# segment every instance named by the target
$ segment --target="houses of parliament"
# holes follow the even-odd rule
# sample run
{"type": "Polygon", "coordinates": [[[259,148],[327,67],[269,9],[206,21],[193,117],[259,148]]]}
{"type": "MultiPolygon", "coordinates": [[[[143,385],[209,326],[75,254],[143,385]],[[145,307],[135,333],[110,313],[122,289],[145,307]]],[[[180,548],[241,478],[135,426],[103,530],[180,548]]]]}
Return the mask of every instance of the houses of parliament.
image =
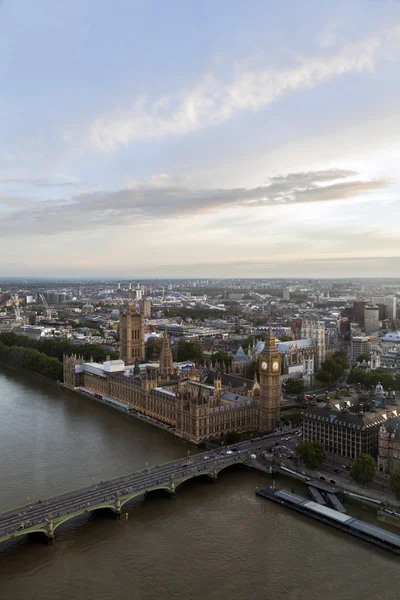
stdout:
{"type": "Polygon", "coordinates": [[[126,405],[133,411],[152,418],[169,426],[176,436],[194,443],[223,436],[228,432],[258,431],[262,432],[275,430],[280,420],[281,392],[280,380],[281,366],[281,355],[277,349],[271,329],[262,352],[259,357],[260,374],[259,379],[250,380],[224,373],[207,365],[197,368],[191,363],[174,363],[167,332],[164,332],[159,362],[145,362],[144,321],[143,314],[138,314],[132,305],[128,305],[121,311],[119,328],[120,338],[120,360],[108,360],[103,363],[87,362],[76,356],[63,356],[64,384],[67,388],[97,394],[106,399],[112,399],[126,405]]]}

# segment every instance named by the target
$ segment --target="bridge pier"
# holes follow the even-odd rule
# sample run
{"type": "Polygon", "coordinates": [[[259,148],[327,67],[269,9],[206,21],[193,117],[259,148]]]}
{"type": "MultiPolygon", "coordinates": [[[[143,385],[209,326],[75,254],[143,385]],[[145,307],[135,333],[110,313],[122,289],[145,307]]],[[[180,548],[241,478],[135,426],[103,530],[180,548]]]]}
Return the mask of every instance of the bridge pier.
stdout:
{"type": "Polygon", "coordinates": [[[117,493],[115,501],[115,517],[116,519],[120,519],[121,517],[121,502],[120,498],[119,493],[117,493]]]}
{"type": "Polygon", "coordinates": [[[48,545],[53,545],[54,543],[54,531],[53,520],[51,515],[49,515],[49,520],[47,524],[47,529],[46,533],[47,537],[47,541],[48,545]]]}

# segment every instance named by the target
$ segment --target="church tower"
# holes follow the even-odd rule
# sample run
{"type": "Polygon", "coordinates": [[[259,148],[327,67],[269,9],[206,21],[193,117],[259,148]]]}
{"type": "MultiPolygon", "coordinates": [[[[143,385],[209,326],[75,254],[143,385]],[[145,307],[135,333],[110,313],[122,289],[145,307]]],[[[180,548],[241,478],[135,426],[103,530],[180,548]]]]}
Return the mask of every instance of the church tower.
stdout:
{"type": "Polygon", "coordinates": [[[162,346],[159,359],[159,370],[161,376],[169,376],[173,375],[174,371],[173,360],[172,352],[170,346],[167,330],[165,328],[163,336],[162,346]]]}
{"type": "Polygon", "coordinates": [[[281,357],[276,345],[274,336],[270,326],[268,336],[263,350],[259,357],[259,369],[260,373],[259,392],[259,429],[263,431],[275,429],[280,419],[281,401],[281,386],[280,382],[281,368],[281,357]]]}
{"type": "Polygon", "coordinates": [[[139,315],[136,311],[134,305],[125,305],[120,312],[119,332],[120,338],[120,350],[119,357],[127,364],[133,364],[136,359],[145,360],[144,330],[144,317],[143,312],[139,315]]]}

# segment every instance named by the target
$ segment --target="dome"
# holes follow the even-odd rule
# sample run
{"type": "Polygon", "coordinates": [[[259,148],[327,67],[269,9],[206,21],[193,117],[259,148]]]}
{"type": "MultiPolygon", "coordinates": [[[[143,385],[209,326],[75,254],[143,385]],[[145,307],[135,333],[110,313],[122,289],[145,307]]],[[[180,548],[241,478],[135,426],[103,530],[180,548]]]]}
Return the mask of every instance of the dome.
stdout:
{"type": "Polygon", "coordinates": [[[383,337],[383,341],[386,342],[395,342],[400,343],[400,332],[398,331],[390,331],[383,337]]]}

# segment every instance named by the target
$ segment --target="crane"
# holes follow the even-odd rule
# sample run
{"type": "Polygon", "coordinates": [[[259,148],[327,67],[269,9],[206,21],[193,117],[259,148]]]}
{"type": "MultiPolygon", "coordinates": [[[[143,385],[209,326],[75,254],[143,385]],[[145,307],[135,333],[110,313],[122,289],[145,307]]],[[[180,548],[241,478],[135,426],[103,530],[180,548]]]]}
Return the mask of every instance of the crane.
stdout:
{"type": "Polygon", "coordinates": [[[39,296],[41,301],[45,308],[46,312],[46,318],[50,320],[52,319],[52,311],[44,297],[43,293],[39,292],[39,296]]]}

